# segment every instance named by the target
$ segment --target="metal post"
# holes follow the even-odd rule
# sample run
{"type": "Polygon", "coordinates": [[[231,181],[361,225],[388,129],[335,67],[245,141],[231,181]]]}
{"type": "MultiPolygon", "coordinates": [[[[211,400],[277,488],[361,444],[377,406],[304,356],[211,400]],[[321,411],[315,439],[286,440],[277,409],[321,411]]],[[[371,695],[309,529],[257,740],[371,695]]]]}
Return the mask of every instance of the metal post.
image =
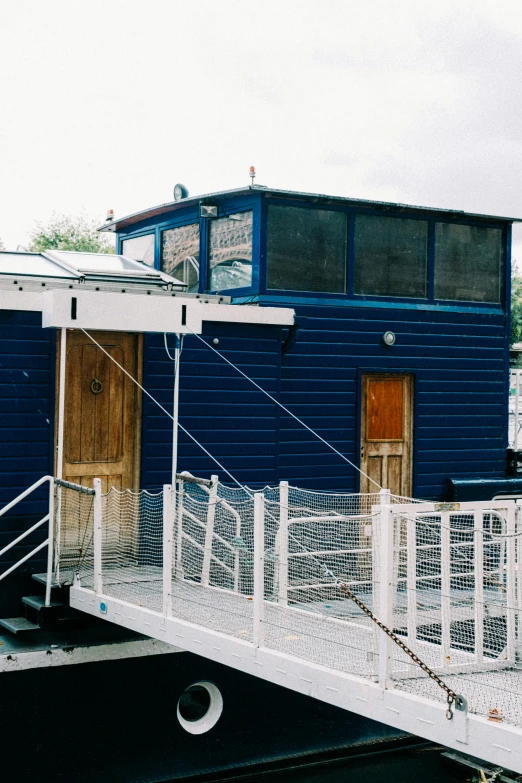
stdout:
{"type": "Polygon", "coordinates": [[[168,484],[163,486],[163,616],[168,617],[172,616],[172,582],[173,560],[173,524],[174,520],[172,498],[172,486],[168,484]]]}
{"type": "Polygon", "coordinates": [[[172,487],[176,488],[177,461],[178,453],[178,432],[179,410],[179,380],[180,358],[180,335],[176,333],[175,354],[174,386],[173,393],[173,429],[172,452],[172,470],[171,483],[172,487]]]}
{"type": "MultiPolygon", "coordinates": [[[[379,618],[388,628],[393,629],[393,561],[394,557],[393,544],[394,540],[393,529],[394,523],[390,501],[390,490],[380,490],[380,536],[379,579],[380,583],[379,596],[379,618]]],[[[382,630],[379,635],[379,682],[382,688],[386,688],[392,669],[391,640],[382,630]]]]}
{"type": "Polygon", "coordinates": [[[513,503],[508,503],[506,531],[507,536],[506,545],[506,595],[507,615],[506,619],[507,627],[507,660],[513,664],[515,663],[516,649],[516,631],[515,626],[516,612],[515,608],[516,598],[516,591],[515,584],[517,576],[515,561],[515,511],[513,503]]]}
{"type": "MultiPolygon", "coordinates": [[[[515,370],[515,425],[513,435],[513,450],[515,453],[518,452],[518,422],[520,391],[520,370],[515,370]]],[[[515,455],[515,474],[517,469],[517,460],[515,455]]]]}
{"type": "Polygon", "coordinates": [[[55,514],[54,493],[55,486],[53,478],[49,476],[49,510],[48,533],[48,547],[47,570],[46,582],[45,601],[45,606],[48,607],[50,606],[52,583],[53,579],[53,565],[54,543],[54,518],[55,514]]]}
{"type": "MultiPolygon", "coordinates": [[[[60,349],[59,383],[58,412],[58,436],[57,449],[56,476],[59,480],[63,478],[64,427],[65,395],[66,365],[67,337],[67,332],[66,328],[61,328],[60,349]]],[[[61,519],[62,497],[62,489],[58,485],[57,490],[56,527],[56,583],[60,581],[59,567],[61,539],[61,519]]]]}
{"type": "Polygon", "coordinates": [[[94,593],[101,594],[103,590],[102,569],[102,510],[101,481],[99,478],[95,478],[94,481],[93,518],[93,551],[94,559],[94,593]]]}
{"type": "Polygon", "coordinates": [[[407,520],[407,612],[408,645],[412,651],[416,653],[417,641],[416,633],[418,625],[417,606],[417,521],[413,511],[407,520]]]}
{"type": "Polygon", "coordinates": [[[218,475],[212,475],[211,478],[212,483],[210,488],[207,515],[207,520],[205,534],[204,549],[202,569],[202,586],[208,587],[210,579],[210,568],[212,552],[212,548],[214,535],[214,525],[216,509],[218,484],[218,475]]]}
{"type": "Polygon", "coordinates": [[[287,605],[288,599],[288,540],[289,510],[288,506],[289,500],[289,486],[287,481],[280,481],[280,522],[278,534],[279,557],[278,604],[287,605]]]}
{"type": "Polygon", "coordinates": [[[183,511],[184,489],[184,482],[180,478],[176,495],[176,517],[177,521],[176,526],[176,567],[175,576],[178,580],[183,578],[182,556],[183,538],[183,511]]]}
{"type": "Polygon", "coordinates": [[[484,542],[483,527],[484,519],[482,509],[476,509],[474,513],[474,570],[475,574],[474,583],[475,623],[475,663],[482,663],[484,650],[484,542]]]}
{"type": "Polygon", "coordinates": [[[451,646],[451,545],[450,533],[451,519],[448,511],[441,511],[441,529],[440,533],[441,539],[441,653],[442,660],[440,664],[445,672],[450,670],[451,658],[450,652],[451,646]]]}
{"type": "Polygon", "coordinates": [[[264,620],[264,497],[263,493],[255,493],[254,498],[254,574],[253,609],[253,643],[255,647],[261,647],[264,643],[264,630],[263,626],[264,620]]]}
{"type": "Polygon", "coordinates": [[[451,663],[451,534],[451,519],[449,511],[442,511],[440,517],[440,602],[441,652],[442,660],[440,664],[445,671],[449,671],[451,663]]]}

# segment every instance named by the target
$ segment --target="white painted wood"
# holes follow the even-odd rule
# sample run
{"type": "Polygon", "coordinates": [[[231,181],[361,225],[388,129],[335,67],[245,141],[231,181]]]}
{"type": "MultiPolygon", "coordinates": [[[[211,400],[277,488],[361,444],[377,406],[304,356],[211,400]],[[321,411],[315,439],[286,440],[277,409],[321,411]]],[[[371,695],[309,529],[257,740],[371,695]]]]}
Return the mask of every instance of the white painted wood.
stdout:
{"type": "MultiPolygon", "coordinates": [[[[38,312],[42,310],[42,293],[30,292],[14,290],[5,291],[0,289],[0,309],[5,310],[34,311],[38,312]]],[[[21,277],[19,285],[24,286],[25,282],[21,277]]]]}
{"type": "Polygon", "coordinates": [[[172,485],[167,484],[163,486],[163,559],[162,565],[163,577],[163,614],[166,618],[172,615],[172,584],[173,562],[173,546],[174,520],[172,498],[172,485]]]}
{"type": "Polygon", "coordinates": [[[183,300],[177,297],[144,296],[136,294],[130,294],[54,289],[43,294],[42,327],[92,329],[108,331],[128,332],[201,333],[203,312],[198,300],[183,300]],[[77,317],[73,318],[73,300],[76,300],[75,313],[77,317]],[[185,313],[185,324],[183,324],[183,313],[185,313]]]}
{"type": "Polygon", "coordinates": [[[209,586],[210,576],[210,567],[212,555],[212,548],[214,536],[214,526],[216,510],[218,483],[218,475],[211,475],[211,485],[209,493],[209,499],[207,509],[207,516],[205,532],[204,549],[201,582],[204,587],[209,586]]]}
{"type": "Polygon", "coordinates": [[[97,594],[101,594],[103,589],[102,570],[102,508],[101,485],[101,479],[95,478],[93,482],[94,487],[93,512],[93,550],[94,572],[94,589],[97,594]]]}
{"type": "Polygon", "coordinates": [[[264,495],[261,493],[255,493],[254,498],[254,584],[253,607],[253,638],[255,647],[261,647],[264,643],[264,629],[263,625],[264,619],[264,495]]]}
{"type": "Polygon", "coordinates": [[[457,750],[463,750],[476,757],[522,774],[522,729],[503,723],[496,724],[471,713],[467,718],[467,738],[457,723],[445,719],[446,703],[434,701],[395,689],[384,690],[378,683],[303,660],[263,647],[258,648],[244,640],[173,618],[165,618],[160,614],[105,595],[96,596],[93,592],[74,585],[70,593],[71,606],[119,625],[156,638],[207,658],[298,692],[457,750]],[[100,600],[106,605],[106,614],[100,612],[100,600]]]}
{"type": "Polygon", "coordinates": [[[202,321],[288,326],[294,324],[294,311],[289,308],[260,307],[245,305],[212,304],[195,298],[177,296],[131,294],[102,291],[90,291],[74,289],[53,289],[42,294],[42,326],[54,328],[78,328],[126,332],[202,333],[202,321]],[[72,303],[73,298],[76,302],[74,319],[72,303]]]}

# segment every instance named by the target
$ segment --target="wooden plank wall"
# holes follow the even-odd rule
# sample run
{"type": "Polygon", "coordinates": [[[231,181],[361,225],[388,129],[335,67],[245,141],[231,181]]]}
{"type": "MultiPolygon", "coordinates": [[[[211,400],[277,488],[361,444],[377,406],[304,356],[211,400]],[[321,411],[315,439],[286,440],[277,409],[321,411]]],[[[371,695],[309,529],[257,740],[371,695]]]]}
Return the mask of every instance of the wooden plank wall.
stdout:
{"type": "MultiPolygon", "coordinates": [[[[41,314],[0,310],[0,506],[4,505],[42,476],[50,472],[54,407],[54,368],[51,330],[41,329],[41,314]]],[[[0,520],[0,549],[42,517],[47,511],[47,486],[37,494],[33,495],[0,520]]],[[[3,556],[0,563],[0,572],[4,571],[45,537],[45,531],[39,530],[3,556]]],[[[40,561],[32,560],[26,570],[32,570],[47,557],[43,550],[40,561]]]]}
{"type": "MultiPolygon", "coordinates": [[[[300,325],[297,341],[282,363],[281,401],[357,464],[359,451],[360,375],[363,371],[415,373],[414,412],[413,492],[417,497],[440,498],[444,496],[447,477],[505,477],[506,451],[505,413],[507,404],[505,377],[506,350],[503,315],[490,315],[468,312],[407,310],[364,307],[296,306],[297,318],[300,325]],[[396,333],[396,344],[389,348],[382,343],[381,336],[387,329],[396,333]]],[[[353,491],[358,487],[354,470],[284,414],[281,421],[279,468],[281,476],[297,485],[325,489],[353,491]]]]}

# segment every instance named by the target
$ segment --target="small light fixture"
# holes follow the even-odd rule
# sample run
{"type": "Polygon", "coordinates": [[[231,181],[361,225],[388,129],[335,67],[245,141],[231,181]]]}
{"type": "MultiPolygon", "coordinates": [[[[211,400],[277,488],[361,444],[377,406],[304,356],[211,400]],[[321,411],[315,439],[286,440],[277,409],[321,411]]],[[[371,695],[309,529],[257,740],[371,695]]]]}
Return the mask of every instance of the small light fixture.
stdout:
{"type": "Polygon", "coordinates": [[[387,331],[383,334],[382,339],[383,343],[387,346],[392,346],[396,342],[396,338],[395,334],[391,331],[387,331]]]}
{"type": "Polygon", "coordinates": [[[218,218],[218,205],[200,204],[200,218],[218,218]]]}
{"type": "Polygon", "coordinates": [[[250,166],[249,175],[251,179],[251,184],[253,187],[254,183],[254,180],[256,175],[255,166],[251,165],[253,166],[250,166]]]}
{"type": "Polygon", "coordinates": [[[174,187],[173,192],[173,197],[176,202],[188,197],[189,193],[188,189],[181,183],[177,183],[174,187]]]}
{"type": "Polygon", "coordinates": [[[114,220],[114,210],[112,209],[108,209],[107,212],[106,218],[106,222],[109,222],[114,220]]]}

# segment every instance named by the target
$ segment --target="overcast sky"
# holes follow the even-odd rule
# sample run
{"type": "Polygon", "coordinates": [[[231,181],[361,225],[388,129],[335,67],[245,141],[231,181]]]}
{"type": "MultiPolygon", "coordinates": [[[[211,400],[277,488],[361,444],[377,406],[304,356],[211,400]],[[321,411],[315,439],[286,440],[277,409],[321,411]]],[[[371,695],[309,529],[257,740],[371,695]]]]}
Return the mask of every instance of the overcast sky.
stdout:
{"type": "MultiPolygon", "coordinates": [[[[174,183],[183,182],[194,195],[248,184],[249,165],[255,164],[260,185],[522,217],[522,5],[520,1],[320,0],[19,0],[3,6],[0,39],[0,237],[9,249],[26,243],[35,221],[47,221],[52,213],[87,214],[103,220],[108,207],[119,216],[170,200],[174,183]]],[[[522,230],[516,230],[517,252],[521,261],[522,230]]]]}

